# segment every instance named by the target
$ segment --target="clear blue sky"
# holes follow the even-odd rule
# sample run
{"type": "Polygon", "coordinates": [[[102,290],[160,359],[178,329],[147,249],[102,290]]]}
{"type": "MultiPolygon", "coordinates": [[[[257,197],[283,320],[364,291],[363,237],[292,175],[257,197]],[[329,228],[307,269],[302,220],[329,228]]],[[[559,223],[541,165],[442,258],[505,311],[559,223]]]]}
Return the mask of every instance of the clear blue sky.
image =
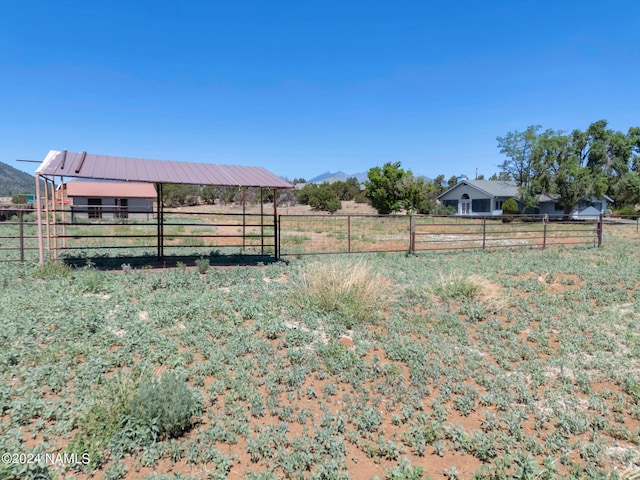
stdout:
{"type": "Polygon", "coordinates": [[[215,0],[209,1],[23,0],[3,3],[0,12],[0,161],[33,174],[36,165],[15,162],[17,158],[42,160],[50,149],[147,158],[262,166],[281,176],[309,178],[325,171],[360,172],[389,161],[400,161],[404,167],[424,176],[493,174],[502,161],[495,137],[536,124],[558,130],[584,129],[593,121],[607,119],[611,128],[624,131],[640,124],[640,0],[437,1],[371,0],[215,0]]]}

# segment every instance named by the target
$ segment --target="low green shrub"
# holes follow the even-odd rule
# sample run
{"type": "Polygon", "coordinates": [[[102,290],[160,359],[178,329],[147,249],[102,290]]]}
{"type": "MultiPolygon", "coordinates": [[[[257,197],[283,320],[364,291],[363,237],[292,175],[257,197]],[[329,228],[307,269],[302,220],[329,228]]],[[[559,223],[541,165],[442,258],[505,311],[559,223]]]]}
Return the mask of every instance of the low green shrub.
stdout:
{"type": "Polygon", "coordinates": [[[40,279],[51,279],[65,277],[69,276],[71,272],[71,267],[68,265],[60,261],[47,261],[42,265],[38,266],[33,273],[33,277],[40,279]]]}
{"type": "Polygon", "coordinates": [[[203,257],[202,257],[195,260],[195,264],[198,269],[199,273],[204,274],[207,272],[210,267],[210,260],[203,257]]]}
{"type": "Polygon", "coordinates": [[[520,210],[518,203],[516,199],[512,197],[505,201],[502,207],[502,214],[503,212],[502,220],[505,224],[513,221],[512,215],[519,214],[520,210]]]}
{"type": "Polygon", "coordinates": [[[198,414],[200,410],[199,403],[187,385],[170,372],[166,372],[159,380],[153,377],[136,380],[130,373],[120,374],[107,380],[96,392],[88,410],[79,423],[78,432],[72,440],[68,449],[71,453],[88,454],[90,459],[89,468],[95,468],[103,464],[105,452],[109,449],[121,452],[133,451],[141,447],[147,442],[178,437],[193,426],[193,416],[198,414]]]}
{"type": "Polygon", "coordinates": [[[143,379],[133,397],[131,402],[129,416],[135,424],[147,426],[160,439],[175,438],[180,436],[191,428],[193,424],[193,416],[198,414],[201,407],[194,395],[184,381],[178,379],[176,375],[170,372],[165,372],[159,380],[154,377],[143,379]]]}
{"type": "Polygon", "coordinates": [[[424,478],[424,467],[411,465],[411,461],[404,456],[397,467],[391,469],[386,473],[385,478],[387,480],[420,480],[424,478]]]}
{"type": "Polygon", "coordinates": [[[120,430],[124,419],[128,416],[135,389],[135,382],[129,374],[120,374],[106,381],[102,388],[96,390],[88,410],[79,423],[78,432],[72,440],[68,448],[71,453],[83,454],[88,453],[90,457],[90,467],[94,468],[101,464],[103,460],[104,451],[109,445],[113,436],[120,430]]]}
{"type": "Polygon", "coordinates": [[[475,276],[451,275],[449,277],[441,276],[441,278],[432,285],[427,288],[430,293],[436,296],[441,300],[449,300],[472,299],[476,298],[482,286],[481,279],[475,276]]]}
{"type": "Polygon", "coordinates": [[[622,216],[628,218],[636,220],[640,217],[640,212],[633,206],[627,206],[614,210],[614,215],[618,216],[622,216]]]}

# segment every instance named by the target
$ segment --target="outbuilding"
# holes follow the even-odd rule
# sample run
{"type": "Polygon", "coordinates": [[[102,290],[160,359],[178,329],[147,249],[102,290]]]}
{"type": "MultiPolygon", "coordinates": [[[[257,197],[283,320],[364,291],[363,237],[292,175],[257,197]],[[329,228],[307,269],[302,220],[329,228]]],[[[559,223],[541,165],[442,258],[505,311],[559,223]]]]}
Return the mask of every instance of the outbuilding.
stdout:
{"type": "Polygon", "coordinates": [[[63,185],[64,195],[70,199],[71,222],[75,224],[79,219],[86,220],[115,219],[152,219],[154,203],[157,195],[154,184],[137,182],[102,182],[70,181],[63,185]]]}

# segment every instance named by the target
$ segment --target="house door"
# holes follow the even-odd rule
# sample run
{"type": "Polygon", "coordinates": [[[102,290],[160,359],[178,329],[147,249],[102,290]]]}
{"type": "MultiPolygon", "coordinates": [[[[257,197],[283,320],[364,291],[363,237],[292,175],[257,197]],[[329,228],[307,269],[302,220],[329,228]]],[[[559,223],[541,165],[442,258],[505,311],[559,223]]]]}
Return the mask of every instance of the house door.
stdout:
{"type": "Polygon", "coordinates": [[[460,202],[461,208],[460,214],[463,215],[469,215],[471,211],[471,201],[468,194],[463,194],[460,202]]]}

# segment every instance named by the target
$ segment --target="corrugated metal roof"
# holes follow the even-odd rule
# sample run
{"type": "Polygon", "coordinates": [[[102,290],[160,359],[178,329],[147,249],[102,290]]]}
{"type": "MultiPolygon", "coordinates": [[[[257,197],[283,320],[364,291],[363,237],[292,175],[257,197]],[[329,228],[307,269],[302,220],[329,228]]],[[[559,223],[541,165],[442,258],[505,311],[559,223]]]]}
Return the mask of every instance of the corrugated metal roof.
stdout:
{"type": "Polygon", "coordinates": [[[291,184],[265,169],[261,167],[252,167],[172,161],[143,159],[90,154],[85,152],[73,152],[51,150],[36,172],[43,175],[98,179],[156,183],[176,183],[183,184],[258,187],[283,189],[294,188],[291,184]]]}
{"type": "Polygon", "coordinates": [[[157,195],[154,185],[150,183],[130,182],[91,182],[74,181],[66,183],[66,195],[69,197],[90,197],[113,198],[140,198],[155,199],[157,195]]]}

